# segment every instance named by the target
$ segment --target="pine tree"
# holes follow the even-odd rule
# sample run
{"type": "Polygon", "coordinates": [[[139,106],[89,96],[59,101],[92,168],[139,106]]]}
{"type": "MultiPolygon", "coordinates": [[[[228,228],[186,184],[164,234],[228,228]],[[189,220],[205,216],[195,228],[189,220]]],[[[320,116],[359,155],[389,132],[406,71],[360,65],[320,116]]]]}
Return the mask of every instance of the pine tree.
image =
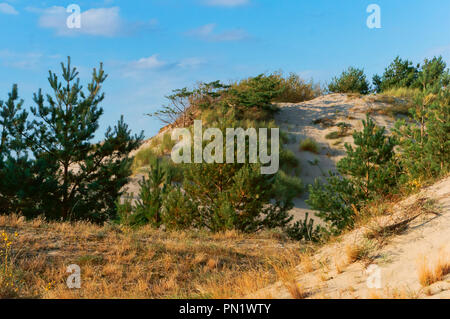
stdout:
{"type": "Polygon", "coordinates": [[[416,182],[445,175],[450,169],[450,89],[441,90],[438,94],[429,93],[433,88],[420,94],[416,102],[416,107],[411,110],[414,123],[407,124],[404,120],[397,122],[394,132],[400,142],[401,150],[401,158],[404,168],[404,176],[407,182],[416,182]]]}
{"type": "Polygon", "coordinates": [[[138,147],[143,139],[143,134],[132,136],[122,117],[113,129],[107,128],[103,142],[93,144],[92,140],[99,127],[99,120],[104,110],[98,105],[104,100],[104,95],[101,91],[102,85],[107,76],[104,72],[102,63],[98,70],[94,69],[92,75],[92,81],[88,84],[86,93],[81,85],[76,68],[71,67],[70,56],[66,66],[61,62],[62,72],[62,80],[54,73],[50,71],[48,80],[54,95],[46,94],[46,102],[40,89],[34,96],[36,106],[30,109],[35,118],[32,123],[34,129],[32,133],[25,136],[36,160],[56,164],[43,178],[59,185],[57,192],[46,194],[45,201],[49,204],[49,210],[44,212],[48,217],[67,219],[87,219],[98,222],[103,221],[116,215],[115,201],[121,194],[121,188],[126,184],[131,173],[130,169],[132,160],[128,156],[129,152],[138,147]]]}
{"type": "Polygon", "coordinates": [[[214,232],[230,229],[236,229],[246,232],[253,232],[265,228],[285,227],[293,218],[287,213],[293,206],[292,200],[294,196],[290,194],[283,196],[277,196],[274,187],[275,176],[261,174],[259,164],[185,164],[190,166],[186,170],[185,181],[183,186],[188,197],[198,209],[198,219],[197,224],[214,232]]]}
{"type": "Polygon", "coordinates": [[[309,198],[307,202],[312,208],[319,211],[317,215],[327,222],[332,233],[337,234],[347,227],[353,227],[355,214],[367,202],[380,195],[385,195],[394,190],[398,182],[400,174],[400,167],[395,156],[394,148],[397,144],[395,138],[386,136],[384,127],[377,127],[368,114],[363,124],[363,131],[353,133],[355,148],[348,144],[345,145],[346,151],[346,156],[338,162],[337,166],[339,174],[329,173],[325,183],[316,180],[314,184],[309,186],[309,198]]]}
{"type": "Polygon", "coordinates": [[[377,127],[371,118],[367,114],[365,122],[363,119],[363,131],[353,133],[355,148],[347,143],[345,145],[347,155],[337,163],[338,170],[342,175],[349,176],[357,191],[362,193],[368,200],[377,194],[381,195],[386,194],[396,185],[399,173],[395,158],[394,148],[397,144],[395,138],[386,136],[384,127],[377,127]]]}

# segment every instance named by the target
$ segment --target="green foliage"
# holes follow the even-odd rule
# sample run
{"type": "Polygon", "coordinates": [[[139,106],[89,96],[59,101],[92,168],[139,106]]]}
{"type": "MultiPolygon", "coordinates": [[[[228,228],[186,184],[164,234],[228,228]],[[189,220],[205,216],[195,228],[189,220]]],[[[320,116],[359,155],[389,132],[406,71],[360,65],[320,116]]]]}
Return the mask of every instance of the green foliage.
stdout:
{"type": "Polygon", "coordinates": [[[162,223],[162,209],[164,200],[170,189],[170,176],[161,168],[159,160],[157,160],[154,166],[153,164],[148,174],[148,178],[143,177],[139,183],[140,189],[136,202],[133,206],[127,200],[119,210],[126,213],[126,210],[129,209],[128,214],[121,214],[122,222],[132,225],[139,225],[150,224],[158,228],[162,223]]]}
{"type": "Polygon", "coordinates": [[[286,231],[287,234],[291,239],[299,241],[304,240],[306,241],[319,242],[321,238],[321,234],[322,230],[320,226],[314,227],[314,220],[308,218],[309,214],[306,212],[304,220],[295,222],[294,225],[288,227],[286,231]]]}
{"type": "Polygon", "coordinates": [[[47,218],[64,219],[88,219],[99,223],[116,215],[115,200],[121,193],[121,189],[127,182],[130,174],[131,160],[127,156],[129,152],[138,147],[142,140],[142,136],[132,136],[122,118],[113,129],[108,128],[102,143],[93,144],[91,141],[99,126],[98,122],[104,110],[98,105],[105,99],[101,89],[106,77],[101,64],[98,71],[94,69],[91,82],[87,87],[87,92],[82,89],[76,68],[71,68],[69,57],[67,65],[62,64],[62,82],[55,73],[49,72],[49,82],[54,94],[47,94],[45,99],[40,89],[33,97],[37,107],[32,107],[33,121],[27,122],[27,112],[19,113],[21,104],[14,103],[18,98],[15,86],[7,104],[2,108],[4,140],[2,144],[1,193],[6,195],[6,206],[1,210],[12,212],[19,210],[28,217],[44,214],[47,218]],[[11,190],[16,192],[17,196],[8,199],[11,190]],[[22,178],[20,187],[18,178],[22,178]]]}
{"type": "Polygon", "coordinates": [[[404,167],[404,182],[425,180],[441,176],[445,176],[450,170],[450,93],[448,88],[436,94],[425,92],[416,100],[416,107],[411,110],[411,114],[416,123],[407,123],[403,120],[396,122],[395,133],[400,142],[402,163],[404,167]]]}
{"type": "Polygon", "coordinates": [[[274,176],[261,175],[259,164],[189,164],[189,170],[187,170],[183,187],[187,195],[199,209],[199,225],[215,232],[231,229],[237,229],[244,232],[253,232],[265,228],[285,227],[292,218],[286,213],[292,206],[292,194],[274,194],[274,176]],[[277,195],[274,203],[270,201],[277,195]]]}
{"type": "Polygon", "coordinates": [[[162,221],[166,229],[171,230],[181,230],[196,227],[199,219],[197,207],[194,204],[185,194],[179,187],[172,187],[172,189],[166,196],[164,201],[164,205],[162,211],[162,221]]]}
{"type": "Polygon", "coordinates": [[[27,216],[30,216],[46,209],[46,204],[51,204],[44,200],[45,194],[52,193],[57,191],[57,185],[56,181],[45,178],[50,172],[56,168],[56,164],[53,160],[46,161],[44,157],[34,160],[29,157],[29,152],[28,145],[25,135],[31,128],[27,122],[28,112],[22,109],[23,104],[23,100],[19,100],[17,85],[14,85],[10,94],[6,102],[0,101],[0,126],[1,132],[0,155],[0,214],[21,213],[27,216]]]}
{"type": "Polygon", "coordinates": [[[300,196],[304,189],[302,181],[297,177],[288,175],[283,171],[281,170],[276,174],[274,183],[273,194],[274,198],[281,199],[286,196],[289,198],[294,198],[300,196]]]}
{"type": "Polygon", "coordinates": [[[273,111],[272,101],[278,97],[282,93],[284,89],[281,85],[280,79],[274,75],[268,75],[260,74],[260,75],[243,80],[231,87],[228,91],[228,105],[239,108],[247,109],[252,108],[273,111]]]}
{"type": "Polygon", "coordinates": [[[397,183],[399,174],[399,168],[395,160],[394,148],[397,144],[396,140],[392,137],[386,136],[384,127],[378,128],[375,124],[368,114],[364,122],[363,119],[363,132],[354,132],[353,137],[356,147],[354,148],[346,142],[345,146],[347,155],[337,163],[337,167],[340,173],[344,175],[349,176],[357,191],[363,193],[365,198],[369,199],[377,194],[382,195],[390,192],[397,183]]]}
{"type": "Polygon", "coordinates": [[[299,162],[294,153],[288,149],[284,148],[281,148],[279,162],[280,160],[280,167],[284,172],[288,173],[295,172],[293,173],[299,172],[300,168],[299,162]]]}
{"type": "Polygon", "coordinates": [[[442,88],[448,86],[450,79],[449,71],[445,62],[441,56],[430,59],[425,59],[422,65],[414,66],[412,62],[407,60],[403,60],[397,56],[394,60],[385,70],[382,77],[375,75],[373,78],[374,89],[376,93],[385,92],[392,89],[403,88],[419,88],[422,90],[432,90],[435,94],[442,88]]]}
{"type": "Polygon", "coordinates": [[[329,173],[325,183],[316,180],[314,184],[309,186],[309,198],[307,202],[312,208],[319,211],[318,216],[328,223],[333,234],[338,234],[345,228],[353,226],[355,213],[368,201],[378,196],[387,194],[395,189],[399,179],[400,169],[395,157],[394,148],[397,144],[394,138],[386,136],[384,128],[378,128],[368,115],[363,124],[363,132],[354,132],[353,136],[356,147],[346,144],[346,157],[340,160],[337,165],[340,175],[329,173]]]}
{"type": "Polygon", "coordinates": [[[350,67],[346,70],[338,77],[334,77],[331,82],[328,86],[328,90],[333,93],[354,93],[367,94],[369,91],[369,84],[366,79],[364,72],[364,70],[350,67]]]}
{"type": "Polygon", "coordinates": [[[215,81],[207,83],[200,83],[197,89],[193,91],[194,94],[192,100],[194,105],[198,106],[202,110],[214,108],[219,103],[222,98],[227,92],[230,86],[224,84],[219,81],[215,81]]]}
{"type": "Polygon", "coordinates": [[[325,183],[323,183],[316,179],[314,184],[309,185],[309,197],[306,203],[319,212],[315,214],[329,224],[331,233],[338,234],[344,229],[348,227],[352,227],[354,223],[354,219],[355,209],[361,207],[359,203],[362,199],[362,195],[356,191],[355,187],[349,179],[341,177],[330,172],[325,183]]]}
{"type": "Polygon", "coordinates": [[[315,85],[312,81],[308,83],[301,79],[296,73],[290,73],[286,78],[280,73],[275,75],[280,79],[280,88],[282,88],[282,92],[274,98],[273,102],[287,102],[296,103],[305,101],[310,100],[315,98],[321,94],[321,90],[319,85],[315,85]]]}
{"type": "MultiPolygon", "coordinates": [[[[402,60],[398,55],[394,60],[385,70],[381,79],[381,83],[379,84],[379,88],[380,92],[384,91],[391,88],[404,87],[413,87],[416,83],[418,76],[418,67],[420,66],[415,67],[412,62],[407,60],[402,60]]],[[[375,83],[375,77],[374,80],[375,83]]]]}
{"type": "Polygon", "coordinates": [[[347,123],[343,122],[341,122],[337,124],[338,128],[338,131],[334,131],[329,133],[324,137],[327,139],[336,139],[350,135],[348,132],[351,127],[351,125],[347,123]]]}
{"type": "Polygon", "coordinates": [[[139,184],[139,193],[134,204],[132,201],[133,194],[127,194],[126,199],[117,201],[118,217],[119,223],[134,226],[151,225],[156,228],[163,226],[167,229],[184,229],[193,227],[197,217],[197,210],[192,201],[188,199],[178,186],[173,185],[170,166],[163,166],[161,159],[157,159],[150,163],[150,168],[147,177],[143,177],[139,184]]]}
{"type": "Polygon", "coordinates": [[[429,59],[425,59],[418,77],[418,82],[423,90],[433,91],[435,93],[439,91],[443,86],[448,86],[450,77],[449,76],[449,71],[445,62],[440,55],[439,57],[433,57],[430,61],[429,59]]]}
{"type": "Polygon", "coordinates": [[[164,198],[168,191],[170,183],[170,178],[161,168],[158,160],[155,165],[148,174],[148,178],[144,178],[139,182],[140,190],[137,201],[133,210],[135,214],[131,215],[132,219],[131,223],[137,225],[150,224],[158,228],[162,223],[161,212],[164,198]]]}
{"type": "Polygon", "coordinates": [[[142,171],[146,171],[150,167],[155,165],[158,160],[159,164],[165,172],[169,173],[171,177],[173,182],[181,182],[183,178],[183,174],[182,167],[174,163],[169,156],[160,156],[155,153],[151,147],[147,147],[149,148],[144,148],[135,154],[132,166],[132,171],[136,173],[142,171]]]}
{"type": "Polygon", "coordinates": [[[311,138],[307,138],[305,139],[300,141],[300,144],[299,149],[303,151],[308,151],[313,153],[318,154],[319,150],[318,144],[312,139],[311,138]]]}

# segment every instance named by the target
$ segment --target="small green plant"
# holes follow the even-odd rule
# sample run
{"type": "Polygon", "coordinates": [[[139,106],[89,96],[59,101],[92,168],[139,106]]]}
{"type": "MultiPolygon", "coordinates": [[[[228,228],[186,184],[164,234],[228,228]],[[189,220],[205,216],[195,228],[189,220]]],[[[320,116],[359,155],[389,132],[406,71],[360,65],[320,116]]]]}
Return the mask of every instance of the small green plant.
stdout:
{"type": "Polygon", "coordinates": [[[140,188],[137,201],[133,206],[129,200],[122,204],[119,204],[118,210],[122,219],[121,222],[132,225],[139,225],[150,224],[158,228],[162,223],[162,208],[164,200],[170,189],[171,178],[169,174],[161,168],[159,159],[150,169],[147,178],[143,177],[139,184],[140,188]]]}
{"type": "Polygon", "coordinates": [[[330,172],[328,177],[326,177],[326,182],[322,182],[316,179],[314,183],[309,186],[309,197],[306,203],[312,208],[319,212],[315,214],[329,224],[329,231],[333,234],[339,234],[342,230],[353,227],[354,222],[355,210],[360,207],[361,196],[356,191],[353,185],[349,179],[341,177],[330,172]]]}
{"type": "Polygon", "coordinates": [[[298,148],[302,151],[308,151],[312,153],[318,154],[319,152],[319,148],[317,144],[314,140],[310,138],[306,138],[300,142],[300,147],[298,148]]]}
{"type": "Polygon", "coordinates": [[[293,226],[287,227],[286,234],[292,239],[300,241],[301,240],[316,242],[320,241],[321,235],[321,226],[314,226],[314,220],[309,218],[309,214],[307,212],[304,219],[296,222],[293,226]]]}
{"type": "Polygon", "coordinates": [[[327,134],[326,134],[325,138],[328,139],[337,139],[341,137],[339,134],[340,133],[336,131],[332,131],[334,132],[331,132],[327,134]]]}
{"type": "Polygon", "coordinates": [[[337,124],[337,125],[339,129],[338,131],[334,131],[329,133],[324,137],[327,139],[336,139],[350,135],[348,132],[351,127],[351,125],[347,123],[343,122],[341,122],[337,124]]]}

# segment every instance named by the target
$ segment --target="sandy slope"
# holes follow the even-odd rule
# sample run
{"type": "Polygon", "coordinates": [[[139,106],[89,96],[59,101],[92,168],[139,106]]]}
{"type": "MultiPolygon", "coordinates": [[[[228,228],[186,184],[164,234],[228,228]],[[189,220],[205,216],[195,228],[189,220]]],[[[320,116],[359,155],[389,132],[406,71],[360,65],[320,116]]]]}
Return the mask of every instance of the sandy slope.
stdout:
{"type": "MultiPolygon", "coordinates": [[[[365,118],[365,113],[371,109],[379,109],[386,106],[381,103],[376,103],[372,102],[366,97],[362,98],[349,96],[345,94],[329,94],[312,100],[297,104],[291,103],[286,103],[278,104],[281,109],[275,119],[281,130],[288,132],[291,138],[291,142],[287,146],[296,156],[300,162],[301,170],[300,177],[305,185],[313,183],[315,178],[320,177],[329,170],[334,171],[337,162],[345,155],[344,148],[344,142],[352,143],[353,139],[351,135],[345,137],[340,139],[326,139],[325,136],[329,133],[337,130],[336,124],[340,122],[344,122],[351,125],[350,133],[354,130],[362,130],[362,125],[361,120],[365,118]],[[299,142],[307,137],[311,138],[317,142],[320,146],[320,150],[319,154],[315,154],[299,150],[299,142]],[[313,124],[313,120],[326,119],[332,120],[332,126],[326,127],[320,124],[313,124]],[[311,161],[316,159],[320,160],[318,165],[311,165],[311,161]],[[333,145],[338,141],[339,145],[333,145]]],[[[306,212],[311,211],[305,202],[308,197],[308,193],[304,193],[302,197],[295,200],[295,208],[291,211],[295,219],[299,219],[303,218],[306,212]]],[[[393,125],[395,121],[393,118],[386,116],[373,114],[372,117],[378,125],[384,126],[389,130],[393,125]]]]}
{"type": "MultiPolygon", "coordinates": [[[[337,130],[336,123],[345,122],[352,126],[350,131],[362,129],[361,119],[365,118],[366,112],[372,109],[381,109],[387,106],[386,104],[372,102],[368,96],[360,97],[344,94],[331,94],[301,103],[279,103],[280,111],[274,118],[281,129],[289,133],[291,141],[287,146],[293,152],[300,162],[301,172],[300,177],[305,185],[312,183],[314,179],[335,168],[337,161],[345,155],[343,143],[352,143],[353,139],[351,135],[337,140],[329,140],[324,137],[329,133],[337,130]],[[299,141],[307,137],[314,139],[320,146],[319,155],[299,150],[299,141]],[[312,124],[315,120],[324,118],[332,120],[333,125],[329,127],[324,127],[320,124],[312,124]],[[318,166],[309,164],[316,159],[320,160],[318,166]],[[333,145],[339,141],[339,145],[333,145]]],[[[291,212],[296,220],[304,218],[305,213],[312,211],[305,202],[309,195],[305,192],[301,198],[295,199],[295,206],[291,212]]],[[[135,198],[139,191],[138,183],[145,174],[139,173],[132,176],[130,183],[125,187],[129,193],[133,193],[135,198]]],[[[373,114],[372,117],[378,125],[384,126],[388,129],[392,128],[395,119],[387,116],[373,114]]],[[[152,139],[161,138],[166,131],[164,130],[151,139],[146,140],[140,148],[129,155],[133,156],[141,149],[149,147],[152,139]]]]}
{"type": "MultiPolygon", "coordinates": [[[[450,176],[441,181],[402,201],[388,210],[385,215],[378,218],[366,226],[356,229],[340,238],[339,242],[326,245],[313,257],[314,271],[308,272],[304,266],[298,266],[297,283],[306,293],[309,298],[450,298],[450,274],[445,276],[443,280],[426,287],[421,287],[418,277],[419,262],[425,258],[425,263],[431,266],[436,263],[438,256],[445,258],[450,262],[450,176]],[[347,248],[367,241],[365,234],[377,227],[391,225],[421,211],[428,212],[411,222],[403,232],[380,241],[375,239],[370,241],[374,248],[370,250],[370,258],[366,260],[345,264],[347,248]],[[377,265],[380,271],[381,287],[369,289],[367,282],[369,276],[367,272],[369,265],[377,265]],[[427,206],[426,202],[434,204],[427,206]]],[[[293,298],[281,282],[260,291],[251,297],[293,298]]]]}

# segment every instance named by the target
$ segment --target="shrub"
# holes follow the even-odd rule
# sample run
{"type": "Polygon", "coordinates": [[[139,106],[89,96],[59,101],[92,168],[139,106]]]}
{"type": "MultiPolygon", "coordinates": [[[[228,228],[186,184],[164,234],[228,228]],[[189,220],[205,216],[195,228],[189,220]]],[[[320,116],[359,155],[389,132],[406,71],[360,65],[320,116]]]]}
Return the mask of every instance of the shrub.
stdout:
{"type": "Polygon", "coordinates": [[[272,101],[282,94],[284,87],[282,87],[280,79],[274,75],[268,75],[260,74],[260,75],[243,80],[235,84],[228,90],[226,103],[239,109],[247,109],[252,108],[273,111],[276,109],[272,106],[272,101]]]}
{"type": "Polygon", "coordinates": [[[176,164],[172,161],[170,157],[164,156],[157,156],[152,147],[147,147],[137,152],[133,159],[132,170],[135,173],[148,170],[148,168],[155,165],[158,160],[159,164],[166,173],[170,174],[172,182],[178,182],[182,181],[183,177],[182,166],[176,164]]]}
{"type": "Polygon", "coordinates": [[[418,77],[417,81],[420,87],[424,90],[431,90],[435,92],[435,93],[445,86],[448,86],[449,82],[449,69],[446,70],[447,65],[440,55],[439,57],[433,57],[430,61],[429,59],[425,59],[420,71],[418,77]]]}
{"type": "Polygon", "coordinates": [[[196,227],[199,219],[198,212],[198,208],[194,204],[184,193],[179,187],[173,187],[171,191],[167,195],[165,198],[163,207],[162,212],[162,222],[167,230],[177,230],[190,229],[196,227]]]}
{"type": "Polygon", "coordinates": [[[334,131],[329,133],[324,137],[327,139],[336,139],[347,136],[349,135],[348,130],[350,129],[351,125],[347,123],[343,122],[341,122],[337,124],[337,125],[339,129],[338,131],[334,131]]]}
{"type": "Polygon", "coordinates": [[[351,67],[346,70],[338,77],[334,77],[331,82],[328,86],[328,90],[333,93],[354,93],[367,94],[369,91],[369,85],[367,81],[363,70],[351,67]]]}
{"type": "Polygon", "coordinates": [[[349,179],[341,177],[331,173],[329,175],[326,179],[326,183],[323,183],[316,179],[314,183],[308,186],[309,197],[306,203],[319,212],[315,214],[328,223],[330,232],[337,235],[344,229],[348,227],[352,227],[354,223],[355,209],[359,209],[359,203],[362,198],[360,194],[358,194],[354,186],[349,179]]]}
{"type": "Polygon", "coordinates": [[[424,92],[416,101],[416,107],[411,109],[411,114],[416,123],[408,123],[403,120],[397,122],[394,132],[400,142],[401,152],[401,161],[404,167],[403,173],[405,182],[421,179],[429,179],[444,176],[450,169],[450,89],[444,89],[436,95],[432,93],[424,92]]]}
{"type": "Polygon", "coordinates": [[[152,165],[151,169],[148,174],[148,178],[143,177],[139,184],[140,188],[137,200],[135,204],[131,206],[130,202],[125,202],[120,209],[122,212],[126,212],[126,209],[129,209],[128,214],[122,214],[121,217],[123,218],[122,222],[132,225],[139,225],[150,224],[158,228],[162,223],[162,209],[165,197],[170,190],[170,176],[161,168],[159,160],[157,160],[155,165],[152,165]]]}
{"type": "Polygon", "coordinates": [[[256,164],[188,164],[190,169],[186,173],[183,187],[187,195],[199,209],[199,226],[217,232],[229,229],[235,229],[245,232],[253,232],[265,228],[285,227],[293,218],[287,214],[288,210],[293,207],[292,194],[281,194],[274,191],[274,176],[260,174],[260,165],[256,164]]]}
{"type": "Polygon", "coordinates": [[[332,233],[337,234],[346,228],[353,226],[355,213],[359,211],[363,204],[377,196],[386,194],[394,189],[398,182],[400,173],[399,166],[394,155],[394,148],[397,144],[394,138],[385,136],[385,128],[377,128],[368,115],[363,124],[363,132],[354,132],[353,136],[356,147],[345,144],[347,156],[340,160],[337,165],[340,175],[329,173],[325,183],[316,180],[314,184],[309,186],[309,198],[307,202],[312,208],[319,211],[317,215],[328,223],[332,233]]]}
{"type": "Polygon", "coordinates": [[[287,77],[283,77],[282,74],[276,74],[280,81],[280,87],[282,88],[282,92],[278,96],[274,98],[273,102],[285,102],[296,103],[305,101],[310,100],[315,98],[321,94],[321,90],[319,85],[315,85],[312,81],[308,83],[301,79],[298,75],[294,73],[290,73],[287,77]]]}
{"type": "Polygon", "coordinates": [[[346,156],[338,162],[337,167],[341,174],[349,176],[351,180],[358,192],[362,192],[365,198],[369,199],[378,194],[385,194],[391,191],[393,187],[397,184],[400,171],[398,165],[395,160],[394,148],[397,144],[395,138],[386,136],[384,127],[379,128],[367,114],[365,122],[363,119],[363,132],[354,132],[353,137],[356,147],[354,148],[347,143],[345,144],[346,152],[346,156]]]}
{"type": "Polygon", "coordinates": [[[304,189],[303,184],[300,178],[293,176],[287,175],[284,171],[280,170],[276,175],[274,183],[274,198],[279,198],[281,199],[288,194],[288,197],[292,197],[292,198],[300,196],[304,189]]]}
{"type": "Polygon", "coordinates": [[[306,138],[300,142],[300,146],[299,149],[303,151],[308,151],[316,154],[319,153],[319,148],[316,142],[310,138],[306,138]]]}
{"type": "Polygon", "coordinates": [[[338,131],[335,131],[331,132],[327,134],[326,134],[325,138],[328,139],[337,139],[342,137],[339,133],[338,131]]]}
{"type": "Polygon", "coordinates": [[[413,66],[413,62],[406,60],[402,60],[398,55],[394,60],[385,70],[381,78],[378,75],[374,76],[373,82],[379,92],[383,92],[387,90],[392,88],[407,87],[413,87],[416,83],[418,76],[418,67],[413,66]]]}
{"type": "Polygon", "coordinates": [[[288,149],[284,148],[281,148],[280,153],[280,168],[287,173],[291,173],[292,171],[297,172],[300,170],[299,162],[294,153],[288,149]]]}
{"type": "Polygon", "coordinates": [[[302,221],[297,221],[294,225],[287,228],[286,232],[289,238],[300,241],[301,240],[316,242],[320,241],[322,228],[318,226],[314,227],[314,220],[307,217],[310,215],[306,212],[305,217],[302,221]]]}

